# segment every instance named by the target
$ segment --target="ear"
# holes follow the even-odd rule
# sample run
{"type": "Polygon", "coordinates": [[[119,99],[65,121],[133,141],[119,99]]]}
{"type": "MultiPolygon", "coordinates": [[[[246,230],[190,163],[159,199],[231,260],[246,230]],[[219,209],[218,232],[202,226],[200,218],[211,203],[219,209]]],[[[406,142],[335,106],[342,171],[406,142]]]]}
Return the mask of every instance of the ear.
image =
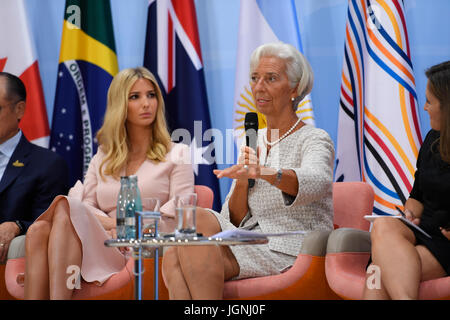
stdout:
{"type": "Polygon", "coordinates": [[[291,98],[295,98],[294,99],[298,96],[297,90],[298,90],[299,83],[297,83],[297,85],[293,88],[291,90],[291,98]]]}
{"type": "Polygon", "coordinates": [[[23,117],[25,112],[26,102],[24,101],[20,101],[15,105],[14,110],[15,113],[18,121],[20,121],[23,117]]]}

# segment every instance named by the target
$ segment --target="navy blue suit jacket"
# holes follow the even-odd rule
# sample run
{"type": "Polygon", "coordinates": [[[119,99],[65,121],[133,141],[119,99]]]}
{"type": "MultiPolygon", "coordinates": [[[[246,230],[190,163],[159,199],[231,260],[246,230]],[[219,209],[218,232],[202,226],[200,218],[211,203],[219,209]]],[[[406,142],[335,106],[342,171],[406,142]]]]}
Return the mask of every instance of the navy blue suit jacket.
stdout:
{"type": "Polygon", "coordinates": [[[68,168],[64,159],[55,153],[47,149],[35,145],[29,142],[22,133],[21,139],[10,159],[0,182],[0,223],[18,220],[23,228],[22,234],[26,232],[28,228],[34,221],[41,214],[46,210],[56,196],[60,194],[67,194],[68,188],[68,168]]]}

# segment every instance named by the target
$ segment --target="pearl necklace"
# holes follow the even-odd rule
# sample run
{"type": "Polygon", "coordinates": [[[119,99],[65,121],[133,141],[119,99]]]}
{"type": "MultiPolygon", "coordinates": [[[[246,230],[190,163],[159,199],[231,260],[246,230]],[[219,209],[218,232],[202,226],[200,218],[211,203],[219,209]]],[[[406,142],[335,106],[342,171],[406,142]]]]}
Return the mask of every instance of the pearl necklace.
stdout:
{"type": "Polygon", "coordinates": [[[271,146],[271,147],[278,143],[285,138],[294,130],[301,120],[301,118],[298,118],[298,119],[294,125],[281,137],[275,141],[271,142],[270,143],[267,139],[267,135],[268,131],[267,130],[266,135],[263,135],[263,137],[265,144],[271,146]]]}

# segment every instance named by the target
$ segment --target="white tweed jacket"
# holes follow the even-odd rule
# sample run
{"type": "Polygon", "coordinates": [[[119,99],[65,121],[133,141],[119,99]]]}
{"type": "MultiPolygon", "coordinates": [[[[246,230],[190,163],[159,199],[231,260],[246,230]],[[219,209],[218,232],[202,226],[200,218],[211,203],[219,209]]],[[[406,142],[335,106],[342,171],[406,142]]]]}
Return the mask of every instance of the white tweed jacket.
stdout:
{"type": "MultiPolygon", "coordinates": [[[[249,189],[248,198],[249,210],[238,228],[251,229],[258,224],[264,233],[280,232],[300,230],[306,231],[321,230],[333,230],[333,222],[332,181],[333,177],[334,148],[332,140],[324,130],[309,125],[305,125],[272,147],[267,156],[267,149],[261,137],[266,134],[267,129],[258,130],[258,145],[261,149],[260,164],[274,168],[290,169],[296,172],[299,187],[296,197],[288,195],[262,179],[257,179],[254,187],[249,189]]],[[[272,237],[269,241],[269,249],[295,256],[299,255],[304,235],[282,237],[272,237]]],[[[229,220],[229,214],[228,201],[234,189],[236,181],[234,180],[221,210],[223,217],[229,220]]]]}

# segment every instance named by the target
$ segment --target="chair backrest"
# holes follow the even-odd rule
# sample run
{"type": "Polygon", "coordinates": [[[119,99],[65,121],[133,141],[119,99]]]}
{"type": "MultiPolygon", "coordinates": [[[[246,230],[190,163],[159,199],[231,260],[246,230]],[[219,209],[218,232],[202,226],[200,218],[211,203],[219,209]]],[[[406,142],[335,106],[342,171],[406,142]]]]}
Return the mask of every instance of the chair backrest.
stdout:
{"type": "Polygon", "coordinates": [[[363,218],[364,215],[371,215],[372,213],[374,201],[374,192],[371,186],[365,182],[334,182],[333,187],[334,223],[340,228],[354,228],[368,231],[371,223],[363,218]]]}
{"type": "Polygon", "coordinates": [[[208,208],[211,209],[213,204],[214,194],[212,190],[212,189],[207,186],[203,185],[195,185],[194,187],[194,191],[197,195],[197,206],[204,208],[208,208]]]}

